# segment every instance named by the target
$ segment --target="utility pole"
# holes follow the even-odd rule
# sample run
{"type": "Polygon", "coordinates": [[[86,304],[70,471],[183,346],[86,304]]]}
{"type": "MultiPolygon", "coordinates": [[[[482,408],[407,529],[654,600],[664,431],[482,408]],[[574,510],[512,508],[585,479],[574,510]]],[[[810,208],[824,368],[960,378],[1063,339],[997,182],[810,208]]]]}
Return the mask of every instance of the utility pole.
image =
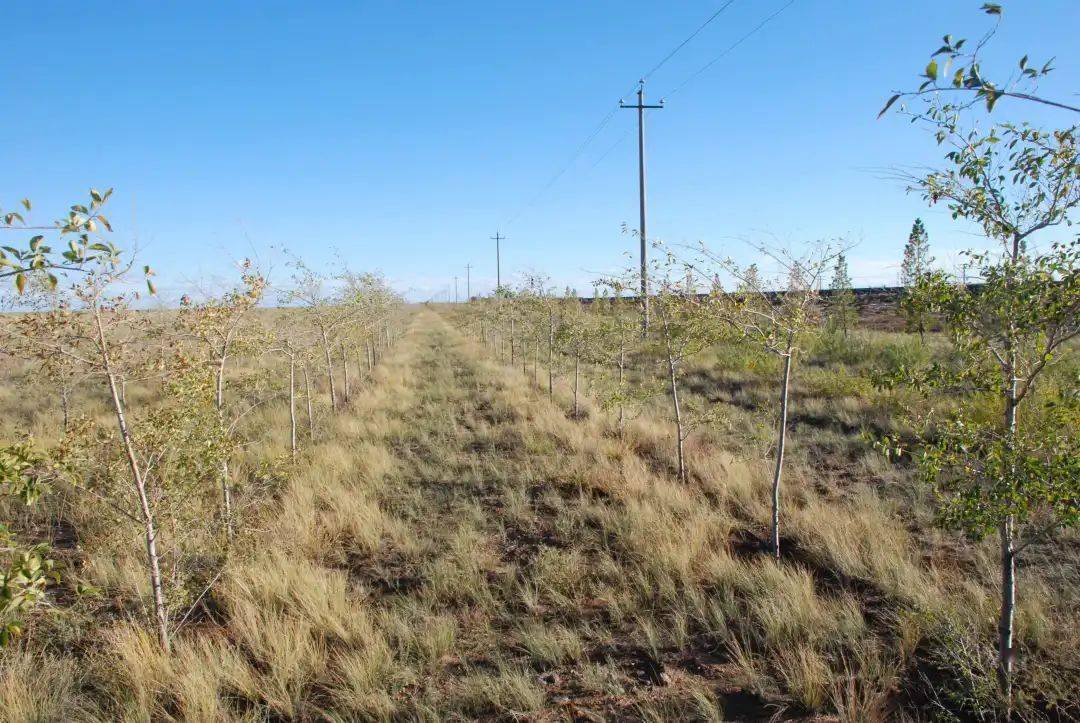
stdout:
{"type": "Polygon", "coordinates": [[[497,278],[497,283],[496,292],[501,288],[501,267],[500,244],[501,240],[507,239],[497,231],[496,235],[488,238],[496,241],[496,256],[497,278]]]}
{"type": "Polygon", "coordinates": [[[641,301],[642,305],[642,336],[646,336],[649,326],[649,304],[647,270],[646,200],[645,147],[645,119],[644,110],[649,109],[663,109],[663,101],[656,105],[646,105],[644,94],[644,79],[639,82],[639,88],[637,92],[637,103],[633,105],[627,105],[620,100],[620,108],[636,109],[638,117],[639,185],[639,221],[641,301]]]}
{"type": "Polygon", "coordinates": [[[470,274],[471,268],[471,264],[466,264],[465,268],[466,270],[466,300],[467,302],[471,301],[471,279],[470,274]]]}
{"type": "Polygon", "coordinates": [[[454,303],[457,304],[459,300],[458,297],[458,276],[454,275],[454,303]]]}

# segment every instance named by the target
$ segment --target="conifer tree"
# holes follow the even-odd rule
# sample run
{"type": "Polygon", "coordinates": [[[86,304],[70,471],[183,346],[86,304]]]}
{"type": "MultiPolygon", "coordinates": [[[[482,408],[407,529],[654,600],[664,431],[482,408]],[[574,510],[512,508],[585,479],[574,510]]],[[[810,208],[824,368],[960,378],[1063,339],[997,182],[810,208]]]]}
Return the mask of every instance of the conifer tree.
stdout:
{"type": "Polygon", "coordinates": [[[839,253],[836,258],[830,285],[832,292],[828,298],[827,308],[828,314],[827,319],[829,331],[841,331],[845,337],[857,321],[857,313],[856,302],[846,257],[844,253],[839,253]]]}
{"type": "Polygon", "coordinates": [[[917,218],[913,225],[904,249],[904,255],[900,272],[900,285],[904,288],[900,303],[901,311],[905,317],[908,331],[918,331],[920,339],[924,339],[927,325],[927,316],[924,307],[912,301],[912,290],[928,272],[933,259],[929,254],[929,241],[927,232],[921,219],[917,218]]]}

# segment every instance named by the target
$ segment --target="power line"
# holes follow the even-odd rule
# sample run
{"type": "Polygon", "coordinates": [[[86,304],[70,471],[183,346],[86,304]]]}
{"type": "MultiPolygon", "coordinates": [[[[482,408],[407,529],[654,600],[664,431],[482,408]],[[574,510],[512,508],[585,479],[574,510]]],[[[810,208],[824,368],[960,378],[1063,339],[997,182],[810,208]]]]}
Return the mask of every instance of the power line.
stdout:
{"type": "MultiPolygon", "coordinates": [[[[530,200],[511,216],[505,225],[510,226],[515,222],[556,184],[580,156],[589,145],[600,133],[614,117],[620,106],[616,105],[608,111],[591,133],[578,146],[566,162],[530,200]]],[[[646,80],[676,55],[736,1],[728,0],[721,7],[710,16],[687,37],[664,56],[661,60],[642,76],[642,80],[646,80]]],[[[627,95],[635,92],[636,88],[632,88],[619,98],[620,103],[627,95]]]]}
{"type": "Polygon", "coordinates": [[[727,9],[736,0],[729,0],[704,22],[692,33],[671,51],[659,62],[655,66],[642,76],[642,80],[647,80],[690,42],[727,9]]]}
{"type": "MultiPolygon", "coordinates": [[[[594,128],[576,148],[568,159],[549,179],[540,190],[514,213],[505,224],[508,228],[542,198],[566,173],[598,135],[605,129],[617,112],[623,99],[636,91],[636,85],[620,96],[618,103],[609,109],[594,128]]],[[[667,63],[720,16],[726,10],[736,1],[728,0],[689,35],[669,52],[643,76],[642,80],[647,79],[667,63]]],[[[669,97],[680,90],[726,55],[739,46],[792,4],[795,0],[789,2],[764,20],[722,53],[692,75],[664,97],[669,97]]],[[[613,150],[614,146],[601,156],[600,160],[613,150]]]]}
{"type": "Polygon", "coordinates": [[[663,97],[668,98],[681,90],[738,47],[744,42],[758,32],[766,25],[790,7],[797,0],[789,0],[788,2],[763,20],[751,30],[698,70],[692,74],[685,80],[663,97]]]}
{"type": "MultiPolygon", "coordinates": [[[[612,107],[588,136],[580,143],[567,161],[529,201],[525,204],[507,221],[506,225],[510,226],[526,211],[532,206],[550,190],[581,155],[588,146],[610,122],[619,109],[618,103],[612,107]]],[[[634,91],[632,90],[624,94],[623,97],[634,91]]]]}
{"type": "Polygon", "coordinates": [[[627,128],[614,144],[608,147],[590,166],[588,170],[590,171],[594,169],[609,155],[619,146],[623,143],[630,134],[632,129],[627,128]]]}

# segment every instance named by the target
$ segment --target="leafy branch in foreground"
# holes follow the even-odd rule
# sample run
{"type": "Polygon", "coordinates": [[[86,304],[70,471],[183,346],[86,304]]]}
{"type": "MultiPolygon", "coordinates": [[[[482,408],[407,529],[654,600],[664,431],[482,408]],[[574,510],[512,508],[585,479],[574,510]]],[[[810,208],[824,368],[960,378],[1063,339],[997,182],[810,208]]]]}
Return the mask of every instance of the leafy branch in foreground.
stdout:
{"type": "MultiPolygon", "coordinates": [[[[1073,510],[1080,485],[1068,455],[1075,447],[1075,422],[1058,414],[1044,414],[1031,401],[1046,369],[1071,351],[1069,343],[1080,331],[1080,238],[1036,244],[1036,238],[1072,226],[1080,198],[1080,160],[1077,153],[1077,125],[1045,131],[1023,123],[964,127],[966,105],[953,104],[936,95],[927,108],[913,117],[934,129],[937,142],[948,147],[944,168],[904,179],[931,205],[945,203],[953,218],[976,224],[997,247],[966,254],[979,286],[975,289],[942,272],[923,272],[908,291],[910,307],[917,313],[939,315],[970,381],[970,392],[960,398],[961,407],[944,422],[928,426],[921,439],[923,476],[942,492],[942,516],[953,524],[983,535],[996,527],[1000,546],[1001,602],[998,619],[998,680],[1007,711],[1012,711],[1018,556],[1035,540],[1077,520],[1073,510]],[[985,422],[985,407],[992,402],[1000,405],[997,424],[985,422]]],[[[976,86],[991,111],[997,98],[1010,93],[984,83],[976,86]]],[[[1025,57],[1019,65],[1029,79],[1043,75],[1051,69],[1027,73],[1025,57]]],[[[947,42],[941,51],[954,58],[959,44],[947,42]]],[[[915,373],[913,383],[924,384],[928,376],[915,373]]],[[[978,73],[977,63],[971,61],[966,73],[978,73]]],[[[931,86],[937,69],[927,68],[931,86]]],[[[1001,13],[995,5],[988,12],[1001,13]]]]}
{"type": "Polygon", "coordinates": [[[888,99],[877,117],[883,116],[899,99],[946,93],[970,95],[970,99],[948,104],[950,111],[955,112],[983,103],[988,112],[992,111],[999,100],[1005,97],[1036,103],[1080,114],[1080,107],[1037,95],[1037,81],[1053,71],[1053,57],[1040,65],[1031,63],[1027,54],[1017,61],[1018,71],[1003,80],[994,80],[986,75],[982,67],[982,52],[997,33],[1003,13],[1002,5],[988,2],[982,6],[983,11],[996,19],[993,27],[971,47],[964,38],[955,39],[950,33],[943,36],[941,46],[934,52],[920,77],[924,79],[916,90],[897,91],[888,99]]]}
{"type": "MultiPolygon", "coordinates": [[[[24,616],[45,600],[47,582],[58,579],[53,560],[47,557],[48,546],[43,544],[27,546],[20,545],[14,534],[0,522],[0,648],[22,633],[24,616]]],[[[23,444],[0,448],[0,494],[11,497],[24,505],[35,504],[47,486],[45,479],[49,475],[50,462],[29,442],[23,444]]]]}
{"type": "MultiPolygon", "coordinates": [[[[112,243],[98,240],[93,236],[101,230],[112,231],[111,223],[102,212],[102,208],[112,193],[112,189],[101,192],[91,188],[89,203],[72,205],[67,215],[50,225],[41,226],[29,225],[24,214],[31,212],[32,204],[28,198],[19,202],[24,211],[0,211],[0,231],[24,232],[37,231],[26,242],[25,246],[0,245],[0,279],[13,278],[16,288],[20,294],[25,291],[31,275],[35,273],[43,273],[49,286],[55,288],[58,280],[53,271],[83,271],[89,263],[115,260],[120,252],[112,243]],[[63,251],[54,251],[54,244],[66,246],[63,251]]],[[[149,291],[154,294],[153,286],[148,277],[149,291]]]]}

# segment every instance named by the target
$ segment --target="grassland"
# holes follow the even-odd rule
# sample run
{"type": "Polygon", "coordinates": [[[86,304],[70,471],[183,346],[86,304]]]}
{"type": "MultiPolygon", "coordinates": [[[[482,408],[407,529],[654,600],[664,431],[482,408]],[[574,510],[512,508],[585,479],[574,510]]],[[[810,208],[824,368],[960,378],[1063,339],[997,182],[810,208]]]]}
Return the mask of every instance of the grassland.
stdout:
{"type": "MultiPolygon", "coordinates": [[[[770,511],[765,437],[773,368],[720,347],[697,359],[686,377],[693,403],[723,405],[726,421],[690,438],[690,484],[675,483],[662,399],[653,401],[618,435],[611,418],[586,398],[583,414],[571,415],[565,378],[553,396],[460,331],[448,316],[421,308],[412,315],[405,335],[338,415],[322,414],[318,438],[295,464],[286,462],[285,409],[269,405],[247,422],[263,433],[239,463],[250,484],[238,500],[247,520],[222,567],[208,566],[176,629],[173,655],[162,653],[136,600],[147,597],[132,528],[108,525],[93,507],[61,494],[36,511],[4,509],[18,527],[60,547],[65,576],[18,644],[0,651],[0,720],[601,720],[930,719],[993,711],[994,551],[932,528],[928,496],[913,484],[910,468],[887,465],[863,433],[871,429],[894,431],[902,398],[874,394],[867,370],[896,357],[927,353],[909,335],[860,331],[842,348],[815,347],[797,379],[784,561],[772,562],[764,547],[770,511]],[[92,585],[100,594],[78,596],[79,585],[92,585]]],[[[1069,536],[1038,551],[1040,564],[1027,571],[1019,618],[1018,710],[1030,718],[1080,716],[1080,660],[1075,648],[1077,541],[1069,536]]],[[[55,403],[40,395],[28,404],[12,383],[4,386],[5,434],[22,427],[55,434],[55,403]]],[[[82,408],[100,414],[94,393],[84,392],[82,408]]]]}

